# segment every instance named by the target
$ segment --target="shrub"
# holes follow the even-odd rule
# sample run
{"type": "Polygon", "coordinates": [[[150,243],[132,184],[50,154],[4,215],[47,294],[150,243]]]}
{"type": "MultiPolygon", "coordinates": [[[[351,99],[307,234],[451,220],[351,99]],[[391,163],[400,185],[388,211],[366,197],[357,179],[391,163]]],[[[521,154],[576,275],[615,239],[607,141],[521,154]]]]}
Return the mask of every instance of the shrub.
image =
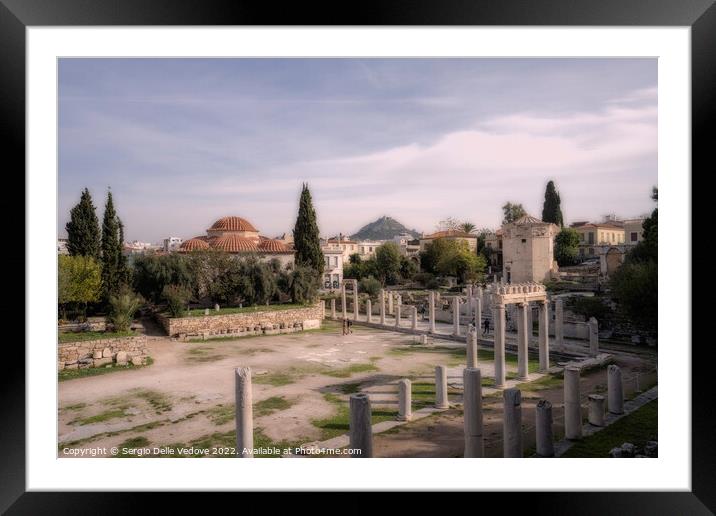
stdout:
{"type": "Polygon", "coordinates": [[[110,295],[109,300],[110,310],[106,321],[113,326],[114,330],[120,332],[129,330],[135,314],[143,302],[143,299],[134,292],[128,286],[122,286],[116,294],[110,295]]]}
{"type": "Polygon", "coordinates": [[[167,304],[167,309],[172,317],[182,317],[186,312],[188,303],[191,297],[191,293],[187,288],[177,285],[166,285],[162,292],[162,297],[167,304]]]}
{"type": "Polygon", "coordinates": [[[313,301],[317,298],[319,277],[315,270],[309,266],[296,266],[294,271],[291,274],[291,278],[289,292],[293,303],[308,303],[313,301]]]}
{"type": "Polygon", "coordinates": [[[376,298],[379,294],[382,287],[380,281],[371,276],[366,278],[361,279],[359,283],[359,292],[363,292],[367,294],[372,298],[376,298]]]}
{"type": "Polygon", "coordinates": [[[413,275],[413,280],[423,286],[427,286],[429,282],[433,281],[435,277],[434,274],[427,272],[421,272],[413,275]]]}
{"type": "Polygon", "coordinates": [[[98,301],[100,297],[101,287],[101,273],[99,264],[92,257],[59,255],[58,260],[58,302],[62,309],[63,319],[67,318],[67,306],[73,306],[78,308],[80,313],[85,317],[87,304],[98,301]]]}
{"type": "Polygon", "coordinates": [[[595,317],[600,323],[604,323],[612,318],[613,312],[610,306],[608,306],[600,297],[587,297],[580,296],[576,297],[570,297],[567,304],[568,308],[573,312],[577,314],[582,315],[588,320],[592,317],[595,317]]]}

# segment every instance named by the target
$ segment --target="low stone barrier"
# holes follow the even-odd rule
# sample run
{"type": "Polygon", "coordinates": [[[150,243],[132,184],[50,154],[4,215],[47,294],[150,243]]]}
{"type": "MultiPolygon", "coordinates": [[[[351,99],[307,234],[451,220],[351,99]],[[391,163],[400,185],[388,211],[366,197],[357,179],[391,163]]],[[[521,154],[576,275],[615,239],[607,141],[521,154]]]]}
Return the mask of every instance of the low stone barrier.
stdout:
{"type": "Polygon", "coordinates": [[[173,318],[160,314],[156,314],[156,318],[169,336],[176,337],[199,336],[206,338],[229,335],[234,335],[238,337],[254,335],[287,333],[320,328],[325,315],[324,301],[320,301],[314,305],[300,308],[292,308],[284,310],[272,310],[229,314],[207,315],[192,317],[173,318]]]}
{"type": "Polygon", "coordinates": [[[58,344],[58,370],[69,369],[78,369],[90,367],[101,367],[114,363],[118,365],[125,365],[129,363],[133,365],[145,365],[149,356],[146,344],[146,335],[135,336],[68,342],[58,344]]]}

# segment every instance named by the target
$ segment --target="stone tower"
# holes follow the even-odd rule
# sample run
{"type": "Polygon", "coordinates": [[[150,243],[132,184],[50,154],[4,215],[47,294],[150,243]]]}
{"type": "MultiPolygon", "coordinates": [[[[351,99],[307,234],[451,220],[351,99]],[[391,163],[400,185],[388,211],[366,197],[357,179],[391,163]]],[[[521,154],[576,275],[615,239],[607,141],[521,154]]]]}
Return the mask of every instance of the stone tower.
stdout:
{"type": "Polygon", "coordinates": [[[506,283],[539,282],[543,283],[551,279],[552,275],[558,271],[557,265],[554,259],[554,238],[559,231],[559,227],[554,224],[544,222],[528,215],[526,215],[513,222],[502,227],[503,253],[503,278],[506,283]]]}

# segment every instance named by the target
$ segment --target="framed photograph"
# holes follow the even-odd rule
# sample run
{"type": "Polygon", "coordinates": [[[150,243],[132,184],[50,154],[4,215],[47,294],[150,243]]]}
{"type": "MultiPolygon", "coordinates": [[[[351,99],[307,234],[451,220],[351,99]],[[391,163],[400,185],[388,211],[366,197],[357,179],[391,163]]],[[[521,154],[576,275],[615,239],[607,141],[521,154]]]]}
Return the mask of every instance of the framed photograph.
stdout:
{"type": "MultiPolygon", "coordinates": [[[[714,449],[709,406],[705,350],[691,344],[691,187],[693,172],[710,158],[706,128],[714,116],[716,8],[711,1],[602,3],[553,1],[525,9],[521,2],[378,5],[345,18],[309,8],[276,13],[243,5],[131,4],[0,0],[3,125],[10,156],[26,171],[25,365],[7,373],[5,424],[0,507],[12,514],[47,512],[98,491],[519,491],[579,513],[710,513],[714,508],[714,449]]],[[[93,506],[129,511],[127,498],[96,493],[93,506]]]]}

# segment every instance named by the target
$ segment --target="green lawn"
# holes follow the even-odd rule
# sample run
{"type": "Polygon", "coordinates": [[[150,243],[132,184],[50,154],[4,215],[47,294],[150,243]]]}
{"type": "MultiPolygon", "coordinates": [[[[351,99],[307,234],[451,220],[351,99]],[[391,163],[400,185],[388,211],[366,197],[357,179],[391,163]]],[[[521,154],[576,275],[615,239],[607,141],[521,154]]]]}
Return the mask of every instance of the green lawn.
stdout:
{"type": "Polygon", "coordinates": [[[574,458],[594,458],[607,457],[610,450],[627,442],[631,443],[640,448],[649,440],[658,440],[658,399],[646,404],[634,412],[620,419],[611,425],[573,445],[563,456],[574,458]]]}
{"type": "MultiPolygon", "coordinates": [[[[289,310],[292,309],[306,308],[313,305],[295,304],[278,304],[276,305],[268,305],[241,307],[221,307],[218,312],[212,308],[209,309],[209,316],[260,312],[289,310]]],[[[205,309],[201,308],[202,309],[192,309],[187,312],[186,316],[191,317],[196,317],[205,316],[205,309]]],[[[163,314],[168,316],[168,314],[163,314]]]]}
{"type": "MultiPolygon", "coordinates": [[[[335,394],[328,393],[323,395],[325,399],[336,406],[336,413],[331,417],[322,419],[312,420],[312,424],[322,431],[321,440],[326,440],[348,433],[349,429],[350,413],[349,402],[343,400],[335,394]]],[[[372,424],[376,424],[383,421],[390,420],[394,420],[397,416],[398,412],[394,410],[377,409],[373,407],[371,416],[372,424]]]]}
{"type": "Polygon", "coordinates": [[[131,337],[141,335],[138,333],[133,331],[115,332],[104,332],[89,331],[85,332],[59,332],[58,337],[59,343],[80,342],[80,341],[108,339],[122,337],[131,337]]]}

